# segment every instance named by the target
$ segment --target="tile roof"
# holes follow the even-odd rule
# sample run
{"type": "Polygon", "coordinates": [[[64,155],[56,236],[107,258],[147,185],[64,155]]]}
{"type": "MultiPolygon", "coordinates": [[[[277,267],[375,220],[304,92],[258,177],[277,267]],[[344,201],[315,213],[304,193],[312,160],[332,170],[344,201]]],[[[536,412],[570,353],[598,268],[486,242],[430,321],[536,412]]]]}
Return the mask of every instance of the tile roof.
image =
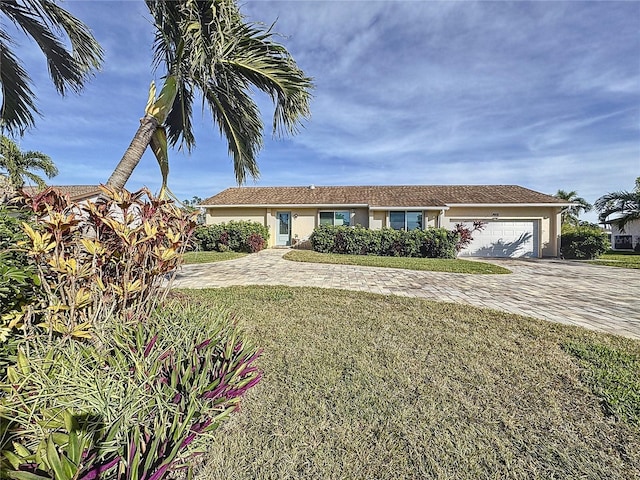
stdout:
{"type": "Polygon", "coordinates": [[[205,206],[266,205],[367,205],[371,207],[412,207],[443,206],[457,204],[565,204],[568,202],[552,196],[514,185],[419,185],[414,186],[337,186],[273,187],[239,187],[229,188],[203,201],[201,205],[205,206]]]}
{"type": "MultiPolygon", "coordinates": [[[[54,185],[50,186],[64,194],[68,194],[72,201],[82,200],[90,197],[99,195],[101,192],[98,185],[67,185],[55,186],[54,185]]],[[[27,186],[23,188],[28,195],[33,195],[39,191],[38,187],[27,186]]]]}

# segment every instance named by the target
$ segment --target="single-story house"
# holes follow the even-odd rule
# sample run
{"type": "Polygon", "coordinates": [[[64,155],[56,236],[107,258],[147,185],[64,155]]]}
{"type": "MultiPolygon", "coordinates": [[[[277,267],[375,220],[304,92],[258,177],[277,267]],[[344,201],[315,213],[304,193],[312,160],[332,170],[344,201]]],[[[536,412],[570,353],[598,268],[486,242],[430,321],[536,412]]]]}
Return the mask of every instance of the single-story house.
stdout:
{"type": "Polygon", "coordinates": [[[404,186],[310,186],[292,187],[241,187],[229,188],[203,201],[200,206],[205,209],[205,224],[214,224],[237,220],[249,220],[258,222],[268,227],[270,232],[269,246],[291,246],[307,239],[315,227],[322,224],[360,226],[372,229],[390,228],[410,230],[418,228],[441,227],[452,229],[458,223],[472,224],[475,220],[485,222],[485,229],[473,233],[474,241],[461,254],[469,256],[504,257],[559,257],[561,214],[562,209],[572,205],[563,200],[516,185],[404,186]]]}
{"type": "MultiPolygon", "coordinates": [[[[98,185],[61,185],[59,186],[50,186],[60,192],[60,193],[68,195],[71,201],[78,203],[88,200],[96,201],[102,192],[101,192],[98,185]]],[[[39,187],[28,186],[23,189],[30,195],[34,195],[40,191],[39,187]]]]}
{"type": "Polygon", "coordinates": [[[626,224],[622,232],[619,227],[614,224],[610,224],[611,232],[611,244],[613,250],[633,250],[636,246],[640,245],[640,220],[634,220],[626,224]]]}

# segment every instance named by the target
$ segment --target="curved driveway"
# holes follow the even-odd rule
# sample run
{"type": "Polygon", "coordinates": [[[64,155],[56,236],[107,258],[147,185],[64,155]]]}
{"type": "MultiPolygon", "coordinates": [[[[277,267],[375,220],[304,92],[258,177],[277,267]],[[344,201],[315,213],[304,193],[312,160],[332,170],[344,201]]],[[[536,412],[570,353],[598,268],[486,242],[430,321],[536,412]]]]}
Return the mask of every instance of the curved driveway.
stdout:
{"type": "Polygon", "coordinates": [[[368,267],[293,262],[282,259],[287,249],[269,249],[239,259],[215,263],[184,266],[177,276],[173,286],[179,288],[225,287],[235,285],[278,285],[334,288],[418,297],[432,300],[471,304],[566,324],[577,325],[592,329],[640,339],[640,270],[634,270],[555,260],[526,260],[494,259],[490,261],[510,269],[514,273],[507,275],[487,275],[444,273],[368,267]]]}

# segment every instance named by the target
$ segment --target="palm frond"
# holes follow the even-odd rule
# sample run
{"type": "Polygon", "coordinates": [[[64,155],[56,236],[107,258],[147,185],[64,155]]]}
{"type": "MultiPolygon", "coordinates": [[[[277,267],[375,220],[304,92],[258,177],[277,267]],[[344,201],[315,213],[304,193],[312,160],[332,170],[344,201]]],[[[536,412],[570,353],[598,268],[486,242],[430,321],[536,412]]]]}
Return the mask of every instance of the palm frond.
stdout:
{"type": "Polygon", "coordinates": [[[30,86],[31,81],[26,71],[9,47],[10,40],[4,32],[0,31],[0,87],[2,95],[2,103],[0,107],[0,131],[4,130],[13,135],[20,135],[28,128],[34,125],[34,115],[40,115],[34,102],[34,94],[30,86]]]}
{"type": "Polygon", "coordinates": [[[192,108],[194,95],[187,82],[179,82],[178,87],[178,91],[172,108],[165,122],[167,129],[167,136],[170,144],[174,146],[179,143],[185,146],[188,152],[195,146],[195,139],[193,132],[191,120],[192,116],[192,108]]]}
{"type": "Polygon", "coordinates": [[[84,82],[82,72],[78,70],[75,60],[66,50],[63,44],[45,22],[40,12],[34,11],[14,2],[3,2],[2,12],[36,42],[45,56],[51,78],[58,92],[64,95],[68,87],[78,92],[84,82]]]}
{"type": "Polygon", "coordinates": [[[25,168],[41,170],[49,179],[59,174],[59,172],[57,168],[50,157],[41,152],[33,151],[27,151],[22,154],[23,161],[25,168]]]}
{"type": "Polygon", "coordinates": [[[256,160],[257,154],[262,147],[262,135],[263,127],[257,106],[247,94],[233,82],[222,85],[211,84],[204,94],[215,122],[219,126],[221,134],[227,139],[229,151],[233,158],[235,176],[239,184],[245,183],[248,174],[254,178],[259,178],[259,171],[256,160]]]}
{"type": "Polygon", "coordinates": [[[640,219],[640,191],[617,191],[605,195],[599,198],[595,203],[596,209],[600,212],[599,216],[599,220],[616,226],[624,233],[624,228],[629,222],[640,219]],[[615,218],[609,219],[612,215],[615,218]]]}
{"type": "MultiPolygon", "coordinates": [[[[0,4],[0,14],[4,15],[28,36],[34,40],[45,56],[50,76],[57,91],[63,95],[69,90],[76,92],[81,90],[89,76],[100,67],[103,57],[102,49],[85,25],[51,0],[2,0],[0,4]],[[71,51],[67,50],[65,43],[67,39],[71,45],[71,51]]],[[[29,86],[30,78],[16,57],[7,47],[10,42],[8,35],[0,29],[0,79],[3,96],[0,126],[12,134],[23,134],[25,130],[34,125],[34,114],[38,114],[35,104],[35,96],[29,86]]]]}
{"type": "Polygon", "coordinates": [[[309,117],[310,113],[310,90],[314,87],[311,78],[305,76],[303,71],[299,69],[285,48],[271,41],[271,35],[270,31],[265,32],[258,29],[255,24],[237,24],[233,33],[239,40],[228,58],[224,57],[221,61],[236,68],[254,86],[270,96],[275,105],[272,128],[274,133],[296,133],[300,121],[309,117]]]}
{"type": "Polygon", "coordinates": [[[59,25],[65,32],[71,44],[72,50],[71,54],[75,61],[76,65],[83,73],[84,78],[92,74],[96,71],[100,69],[103,61],[104,52],[99,44],[92,34],[88,27],[78,19],[52,1],[47,0],[43,0],[43,9],[51,20],[52,25],[59,25]]]}

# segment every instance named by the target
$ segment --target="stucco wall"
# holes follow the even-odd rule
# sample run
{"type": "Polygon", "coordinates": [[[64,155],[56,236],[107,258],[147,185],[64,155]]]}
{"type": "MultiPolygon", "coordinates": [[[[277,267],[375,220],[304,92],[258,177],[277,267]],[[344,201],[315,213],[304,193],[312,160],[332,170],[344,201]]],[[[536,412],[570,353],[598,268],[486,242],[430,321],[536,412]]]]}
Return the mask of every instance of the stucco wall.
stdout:
{"type": "Polygon", "coordinates": [[[386,224],[386,217],[387,213],[384,211],[379,211],[373,210],[369,212],[369,228],[373,230],[378,230],[383,228],[386,224]]]}
{"type": "Polygon", "coordinates": [[[640,244],[640,221],[633,221],[625,225],[624,232],[620,231],[620,229],[614,225],[611,225],[611,243],[613,249],[627,250],[629,249],[622,249],[618,243],[618,248],[616,248],[616,236],[631,236],[632,242],[632,248],[639,244],[640,244]]]}
{"type": "MultiPolygon", "coordinates": [[[[444,213],[443,226],[447,227],[450,219],[467,220],[479,219],[489,221],[495,218],[499,220],[535,220],[539,222],[540,243],[542,256],[553,257],[558,256],[558,247],[560,227],[560,208],[554,207],[452,207],[444,213]]],[[[268,226],[270,233],[269,246],[275,246],[276,230],[276,211],[290,211],[292,216],[292,240],[296,238],[300,241],[307,239],[319,222],[319,211],[327,209],[308,208],[274,209],[270,208],[238,208],[206,209],[205,224],[223,223],[232,220],[251,220],[268,226]]],[[[369,211],[365,208],[358,208],[351,212],[351,220],[353,225],[359,224],[372,229],[380,229],[387,226],[388,211],[378,210],[369,211]]],[[[437,226],[438,211],[426,211],[425,215],[427,227],[437,226]]],[[[640,240],[640,222],[637,222],[632,233],[634,244],[640,240]]]]}
{"type": "Polygon", "coordinates": [[[366,228],[369,228],[369,212],[368,208],[356,208],[352,215],[351,214],[352,225],[360,225],[366,228]]]}
{"type": "Polygon", "coordinates": [[[239,221],[241,220],[257,222],[266,225],[266,218],[267,208],[245,208],[239,207],[237,208],[225,208],[207,209],[205,216],[205,224],[208,225],[224,223],[231,221],[239,221]]]}
{"type": "Polygon", "coordinates": [[[478,219],[487,221],[498,220],[535,220],[539,221],[539,244],[541,248],[541,255],[544,257],[554,257],[558,256],[559,237],[560,233],[560,208],[556,207],[452,207],[445,212],[445,219],[472,220],[478,219]]]}

